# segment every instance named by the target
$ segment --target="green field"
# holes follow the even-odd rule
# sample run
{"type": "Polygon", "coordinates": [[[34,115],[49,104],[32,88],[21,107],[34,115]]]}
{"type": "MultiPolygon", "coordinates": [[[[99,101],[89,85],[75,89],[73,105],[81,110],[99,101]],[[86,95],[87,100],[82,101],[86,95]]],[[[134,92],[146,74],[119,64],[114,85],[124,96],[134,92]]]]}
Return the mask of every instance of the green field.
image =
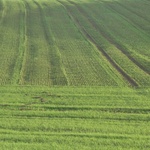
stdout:
{"type": "Polygon", "coordinates": [[[112,87],[102,88],[104,87],[81,87],[83,88],[75,87],[56,87],[50,88],[41,86],[13,87],[4,86],[0,88],[0,102],[1,100],[0,109],[0,150],[8,150],[6,149],[14,150],[45,150],[49,149],[56,150],[104,150],[108,149],[113,150],[121,149],[148,150],[150,149],[150,103],[149,99],[150,95],[150,88],[140,88],[136,89],[112,87]]]}
{"type": "Polygon", "coordinates": [[[0,150],[85,150],[120,150],[124,149],[129,150],[150,150],[150,44],[150,0],[0,0],[0,112],[0,150]]]}

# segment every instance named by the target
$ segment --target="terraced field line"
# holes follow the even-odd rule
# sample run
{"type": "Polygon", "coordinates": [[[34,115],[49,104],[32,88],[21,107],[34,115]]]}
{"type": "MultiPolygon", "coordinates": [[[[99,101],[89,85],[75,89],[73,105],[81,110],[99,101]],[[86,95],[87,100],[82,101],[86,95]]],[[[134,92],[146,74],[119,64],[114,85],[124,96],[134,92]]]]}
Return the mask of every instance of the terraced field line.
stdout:
{"type": "Polygon", "coordinates": [[[17,83],[22,84],[23,84],[24,72],[26,60],[26,51],[27,47],[26,49],[27,41],[27,5],[28,5],[26,1],[25,4],[23,0],[24,6],[24,10],[25,8],[24,13],[25,11],[24,16],[24,45],[23,43],[24,50],[22,56],[22,62],[20,70],[20,75],[19,82],[17,83]]]}
{"type": "MultiPolygon", "coordinates": [[[[54,41],[53,36],[52,39],[50,39],[50,36],[48,36],[53,34],[50,32],[48,25],[47,27],[47,22],[44,15],[43,14],[42,6],[36,1],[34,0],[33,1],[37,6],[40,12],[40,16],[44,32],[45,38],[49,46],[52,45],[53,42],[54,43],[54,41]],[[52,42],[51,44],[51,42],[52,40],[52,42]]],[[[65,78],[65,82],[66,81],[68,82],[65,84],[70,85],[69,83],[69,79],[67,78],[67,74],[65,70],[65,68],[62,63],[61,60],[61,54],[58,47],[56,45],[55,49],[56,51],[59,55],[59,59],[61,64],[60,63],[61,67],[60,68],[65,78]]],[[[53,77],[51,80],[53,81],[53,77]]],[[[50,50],[50,47],[49,48],[50,50]]]]}
{"type": "Polygon", "coordinates": [[[73,16],[70,11],[61,1],[57,0],[58,2],[62,4],[68,13],[68,14],[72,20],[81,32],[83,35],[84,36],[94,45],[95,45],[95,46],[103,55],[118,72],[124,77],[124,79],[128,81],[130,85],[134,87],[134,86],[138,86],[138,83],[137,85],[136,81],[133,80],[121,67],[109,56],[101,46],[97,45],[97,44],[91,35],[88,33],[87,32],[84,28],[80,23],[78,19],[74,17],[73,16]]]}
{"type": "Polygon", "coordinates": [[[145,68],[137,61],[130,55],[128,54],[126,49],[120,44],[115,41],[112,37],[98,26],[95,22],[90,19],[89,18],[89,17],[86,12],[83,11],[85,10],[80,9],[77,5],[77,4],[71,1],[67,1],[69,2],[75,6],[82,15],[82,16],[86,18],[92,27],[102,35],[107,41],[113,45],[119,50],[132,61],[135,65],[141,69],[146,73],[150,75],[150,71],[149,73],[148,70],[145,68]]]}

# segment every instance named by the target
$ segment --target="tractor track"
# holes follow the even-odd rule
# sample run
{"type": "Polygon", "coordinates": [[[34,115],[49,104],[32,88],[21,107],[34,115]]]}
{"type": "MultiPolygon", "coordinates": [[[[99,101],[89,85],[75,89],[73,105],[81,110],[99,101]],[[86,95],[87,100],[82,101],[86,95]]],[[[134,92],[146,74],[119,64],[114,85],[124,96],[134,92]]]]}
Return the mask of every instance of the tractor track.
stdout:
{"type": "Polygon", "coordinates": [[[145,73],[150,75],[150,72],[144,67],[136,60],[130,55],[128,54],[126,49],[120,44],[118,43],[105,32],[103,31],[105,30],[100,29],[98,25],[93,21],[91,21],[84,11],[77,6],[77,4],[71,1],[67,1],[69,2],[74,5],[75,5],[78,10],[82,15],[83,16],[85,17],[93,28],[97,30],[95,31],[98,31],[107,41],[113,45],[119,50],[130,60],[138,67],[145,72],[145,73]]]}
{"type": "Polygon", "coordinates": [[[110,57],[100,45],[98,45],[91,35],[88,33],[80,23],[78,19],[74,17],[73,16],[71,12],[67,7],[67,6],[64,5],[63,2],[62,2],[58,0],[57,1],[62,4],[68,13],[68,14],[72,20],[81,32],[88,40],[96,46],[96,47],[103,55],[110,63],[124,78],[124,79],[128,81],[131,86],[136,87],[139,85],[136,83],[137,82],[133,80],[121,67],[110,57]]]}
{"type": "MultiPolygon", "coordinates": [[[[48,44],[48,46],[53,45],[55,45],[55,43],[50,32],[49,30],[49,26],[48,28],[47,23],[43,15],[43,11],[41,6],[37,1],[33,0],[33,1],[37,6],[39,10],[41,23],[42,23],[43,28],[46,41],[48,44]],[[51,35],[51,37],[49,36],[51,35]]],[[[59,65],[59,68],[61,71],[63,75],[65,83],[64,81],[64,84],[67,85],[69,84],[69,79],[68,81],[66,73],[63,68],[63,71],[59,65]]],[[[51,80],[53,85],[57,85],[58,84],[54,79],[54,77],[50,77],[51,80]]],[[[55,51],[59,53],[61,55],[58,48],[55,48],[55,51]]],[[[49,51],[49,56],[52,56],[51,51],[49,51]]],[[[61,57],[59,56],[58,55],[59,59],[60,63],[61,63],[61,57]]],[[[50,64],[53,64],[53,62],[50,58],[50,64]]],[[[54,71],[52,66],[52,72],[56,71],[55,70],[54,71]]],[[[51,49],[50,46],[49,49],[51,49]]],[[[63,64],[59,64],[61,65],[63,64]]]]}
{"type": "Polygon", "coordinates": [[[122,4],[118,2],[116,2],[116,3],[125,9],[134,14],[148,22],[150,22],[150,20],[146,18],[144,17],[146,16],[143,16],[133,10],[130,9],[122,4]]]}

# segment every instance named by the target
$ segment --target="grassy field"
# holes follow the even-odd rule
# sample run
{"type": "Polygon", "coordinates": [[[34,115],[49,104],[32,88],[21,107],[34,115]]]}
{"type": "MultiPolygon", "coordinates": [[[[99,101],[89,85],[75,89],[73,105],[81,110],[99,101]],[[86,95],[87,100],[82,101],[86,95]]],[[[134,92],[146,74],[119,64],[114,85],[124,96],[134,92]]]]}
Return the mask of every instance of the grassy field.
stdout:
{"type": "Polygon", "coordinates": [[[146,150],[150,150],[150,45],[150,0],[0,0],[0,150],[85,150],[146,150]]]}
{"type": "Polygon", "coordinates": [[[79,150],[89,149],[93,150],[118,149],[128,149],[143,150],[150,149],[150,114],[150,103],[149,99],[150,95],[150,88],[139,88],[135,89],[127,88],[109,87],[105,88],[101,87],[69,87],[56,87],[50,88],[42,86],[34,86],[20,87],[16,86],[12,87],[4,86],[0,88],[0,102],[1,100],[0,109],[0,146],[1,150],[5,150],[9,149],[14,150],[44,150],[48,149],[57,150],[79,150]]]}
{"type": "Polygon", "coordinates": [[[0,53],[1,51],[0,60],[1,60],[0,67],[0,84],[3,85],[58,85],[82,86],[80,85],[95,86],[150,86],[150,65],[149,52],[150,42],[149,5],[148,1],[134,0],[126,1],[122,0],[116,1],[109,1],[101,0],[97,1],[89,0],[79,0],[75,1],[71,0],[17,0],[13,1],[7,0],[0,0],[0,34],[0,53]]]}

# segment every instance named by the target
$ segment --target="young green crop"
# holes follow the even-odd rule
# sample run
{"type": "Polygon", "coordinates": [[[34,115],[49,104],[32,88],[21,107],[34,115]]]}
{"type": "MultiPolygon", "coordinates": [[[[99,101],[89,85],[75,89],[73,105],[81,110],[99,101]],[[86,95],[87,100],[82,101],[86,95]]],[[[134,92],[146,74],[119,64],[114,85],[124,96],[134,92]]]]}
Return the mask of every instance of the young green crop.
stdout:
{"type": "MultiPolygon", "coordinates": [[[[55,85],[67,85],[78,86],[83,85],[94,86],[98,85],[103,86],[108,86],[112,85],[117,86],[149,86],[150,82],[149,71],[149,37],[146,31],[148,28],[148,21],[149,17],[146,15],[144,19],[145,25],[140,24],[139,19],[141,17],[138,11],[130,7],[126,8],[127,3],[120,2],[106,1],[82,1],[52,0],[51,1],[45,0],[41,1],[37,0],[33,0],[23,1],[19,0],[15,1],[1,1],[1,8],[0,13],[1,17],[0,24],[1,36],[0,54],[1,59],[0,68],[0,84],[27,85],[46,85],[50,86],[55,85]],[[137,12],[134,15],[133,12],[137,12]],[[127,16],[131,16],[128,19],[127,16]]],[[[143,4],[141,8],[143,11],[146,2],[139,2],[143,4]]],[[[136,6],[140,6],[138,2],[136,6]]],[[[134,5],[134,0],[131,4],[134,5]]]]}
{"type": "Polygon", "coordinates": [[[0,88],[0,103],[1,101],[0,110],[0,147],[3,149],[18,149],[23,146],[23,149],[41,149],[42,146],[43,149],[50,148],[59,150],[60,149],[99,149],[100,147],[103,149],[149,149],[150,132],[149,113],[149,108],[150,104],[149,97],[150,88],[145,88],[133,89],[129,88],[99,87],[60,87],[54,87],[52,88],[40,86],[20,86],[12,87],[4,86],[0,88]]]}
{"type": "Polygon", "coordinates": [[[150,149],[150,104],[149,47],[150,38],[149,33],[150,5],[148,0],[95,0],[14,0],[0,0],[0,104],[0,150],[62,150],[109,150],[126,150],[131,149],[133,150],[150,149]]]}

